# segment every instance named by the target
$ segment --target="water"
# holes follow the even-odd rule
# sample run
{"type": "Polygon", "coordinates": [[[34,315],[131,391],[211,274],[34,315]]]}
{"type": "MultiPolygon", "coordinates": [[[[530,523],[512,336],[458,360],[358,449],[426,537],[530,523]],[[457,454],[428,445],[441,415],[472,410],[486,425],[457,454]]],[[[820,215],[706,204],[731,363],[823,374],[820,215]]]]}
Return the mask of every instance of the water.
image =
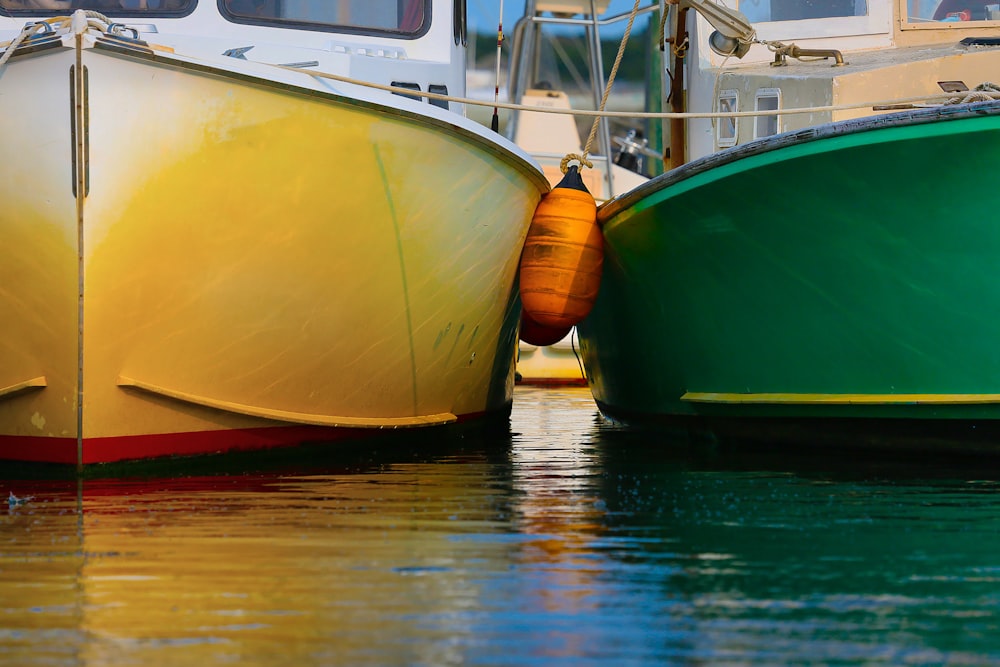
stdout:
{"type": "Polygon", "coordinates": [[[0,479],[0,494],[34,498],[0,512],[0,665],[343,665],[1000,664],[1000,469],[990,461],[870,460],[854,455],[722,448],[618,431],[601,424],[586,390],[517,389],[510,434],[351,447],[309,462],[240,458],[234,475],[217,462],[202,463],[186,476],[138,468],[129,479],[0,479]]]}

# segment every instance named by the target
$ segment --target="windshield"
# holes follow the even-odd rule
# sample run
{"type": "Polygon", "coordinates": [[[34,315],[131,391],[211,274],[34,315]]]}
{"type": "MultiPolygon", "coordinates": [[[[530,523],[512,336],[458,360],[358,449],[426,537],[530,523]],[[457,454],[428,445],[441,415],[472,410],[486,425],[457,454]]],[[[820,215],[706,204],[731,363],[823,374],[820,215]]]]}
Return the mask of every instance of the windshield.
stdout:
{"type": "Polygon", "coordinates": [[[942,22],[955,23],[972,21],[995,20],[1000,20],[1000,0],[908,0],[908,21],[915,23],[929,23],[942,22]]]}
{"type": "Polygon", "coordinates": [[[158,15],[175,14],[187,14],[193,7],[197,0],[31,0],[0,0],[0,12],[9,15],[29,15],[64,14],[77,9],[92,10],[108,14],[135,15],[154,14],[158,15]]]}
{"type": "Polygon", "coordinates": [[[428,0],[223,0],[220,4],[225,14],[234,19],[252,22],[309,24],[313,26],[324,25],[409,33],[422,32],[428,13],[426,6],[428,0]]]}
{"type": "Polygon", "coordinates": [[[821,18],[867,16],[867,0],[739,0],[738,9],[752,22],[790,21],[821,18]]]}
{"type": "MultiPolygon", "coordinates": [[[[317,30],[330,29],[346,29],[361,32],[388,32],[417,35],[426,31],[430,15],[429,0],[217,0],[218,7],[224,16],[233,22],[317,30]]],[[[60,15],[79,9],[94,10],[108,15],[129,17],[185,15],[193,10],[198,0],[0,0],[0,15],[60,15]]]]}

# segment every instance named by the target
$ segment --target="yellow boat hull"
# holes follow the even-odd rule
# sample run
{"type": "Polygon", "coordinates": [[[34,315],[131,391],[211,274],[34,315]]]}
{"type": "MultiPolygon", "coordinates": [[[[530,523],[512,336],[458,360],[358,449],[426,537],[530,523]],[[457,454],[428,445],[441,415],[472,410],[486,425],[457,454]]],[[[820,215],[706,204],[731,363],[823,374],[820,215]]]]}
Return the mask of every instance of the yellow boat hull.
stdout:
{"type": "Polygon", "coordinates": [[[540,173],[474,134],[410,111],[238,76],[154,54],[67,45],[12,59],[3,75],[3,154],[18,157],[0,164],[0,379],[0,457],[83,463],[328,439],[366,429],[427,426],[510,410],[518,315],[514,289],[518,258],[532,212],[546,187],[540,173]]]}

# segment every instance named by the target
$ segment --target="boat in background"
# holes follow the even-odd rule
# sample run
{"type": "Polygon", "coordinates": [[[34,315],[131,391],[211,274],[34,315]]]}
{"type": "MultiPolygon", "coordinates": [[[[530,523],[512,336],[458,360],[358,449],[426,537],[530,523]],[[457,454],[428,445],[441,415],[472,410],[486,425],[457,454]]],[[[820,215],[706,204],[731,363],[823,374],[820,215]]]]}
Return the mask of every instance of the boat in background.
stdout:
{"type": "MultiPolygon", "coordinates": [[[[555,63],[564,55],[567,28],[582,33],[582,46],[589,55],[589,76],[583,95],[595,109],[599,108],[606,82],[601,53],[601,28],[621,27],[631,14],[610,14],[608,0],[527,0],[524,13],[513,29],[508,98],[517,101],[520,108],[510,113],[504,133],[517,145],[531,154],[541,165],[551,185],[555,187],[563,179],[562,160],[569,154],[583,155],[584,146],[576,118],[567,112],[572,110],[570,94],[565,90],[555,63]]],[[[594,167],[579,170],[585,186],[599,203],[638,186],[647,180],[646,163],[651,157],[659,159],[659,153],[648,148],[642,127],[629,127],[619,136],[613,136],[611,125],[605,117],[597,125],[597,151],[587,157],[594,167]]],[[[586,374],[579,353],[575,328],[553,342],[525,335],[523,323],[517,366],[519,383],[535,385],[587,385],[586,374]]],[[[650,14],[659,7],[657,3],[647,1],[638,14],[650,14]]]]}
{"type": "Polygon", "coordinates": [[[570,332],[555,342],[544,345],[536,345],[520,340],[518,345],[517,370],[517,382],[524,385],[545,386],[587,386],[586,376],[580,356],[575,327],[570,332]]]}
{"type": "Polygon", "coordinates": [[[666,121],[669,171],[604,203],[598,210],[607,252],[601,290],[591,314],[579,325],[582,355],[594,396],[604,416],[629,425],[668,425],[713,435],[873,445],[954,446],[976,440],[993,452],[1000,427],[1000,318],[998,195],[992,181],[1000,148],[1000,102],[993,100],[1000,63],[1000,6],[979,0],[831,2],[760,0],[739,3],[745,15],[710,0],[684,0],[667,6],[667,109],[683,114],[666,121]]]}
{"type": "Polygon", "coordinates": [[[464,116],[466,33],[464,1],[401,0],[387,3],[253,0],[138,0],[73,2],[66,0],[0,0],[0,147],[6,156],[0,173],[0,458],[77,464],[331,441],[387,429],[405,429],[508,417],[512,400],[519,307],[516,288],[518,259],[533,211],[549,187],[538,165],[515,145],[464,116]]]}

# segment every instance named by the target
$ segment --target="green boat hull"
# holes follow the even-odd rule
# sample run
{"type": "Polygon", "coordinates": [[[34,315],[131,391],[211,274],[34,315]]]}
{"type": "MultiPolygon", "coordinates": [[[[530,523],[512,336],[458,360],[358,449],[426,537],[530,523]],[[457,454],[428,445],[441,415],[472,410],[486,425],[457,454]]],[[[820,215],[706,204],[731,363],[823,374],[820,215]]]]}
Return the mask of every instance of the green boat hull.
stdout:
{"type": "Polygon", "coordinates": [[[715,425],[809,424],[815,420],[863,429],[867,419],[954,423],[1000,420],[1000,170],[1000,104],[985,103],[836,123],[751,144],[684,166],[602,206],[598,213],[606,241],[604,270],[598,301],[579,329],[582,356],[596,401],[607,416],[630,423],[689,416],[715,425]]]}

